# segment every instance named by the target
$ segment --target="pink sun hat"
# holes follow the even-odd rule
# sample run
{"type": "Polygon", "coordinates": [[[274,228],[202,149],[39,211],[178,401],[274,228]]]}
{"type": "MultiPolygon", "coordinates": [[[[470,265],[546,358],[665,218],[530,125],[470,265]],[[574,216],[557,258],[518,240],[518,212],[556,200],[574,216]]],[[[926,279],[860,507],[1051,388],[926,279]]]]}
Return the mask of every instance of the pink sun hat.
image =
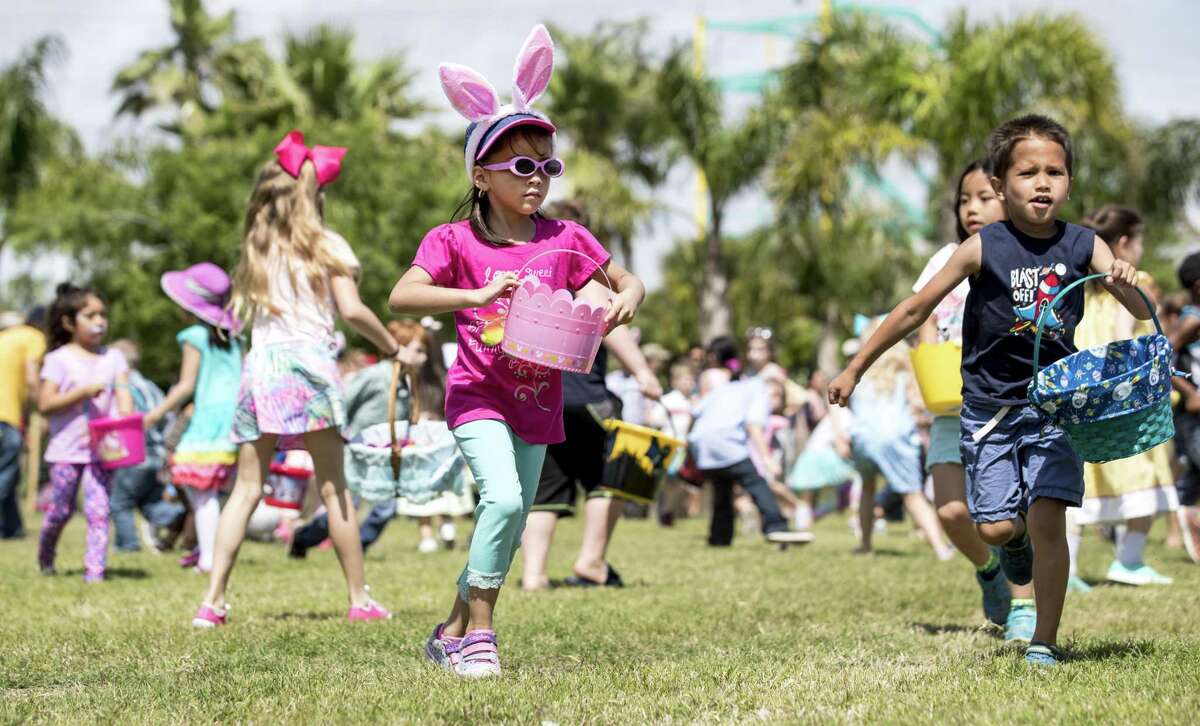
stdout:
{"type": "Polygon", "coordinates": [[[240,323],[227,306],[232,283],[223,268],[209,262],[202,262],[181,271],[173,271],[163,274],[161,281],[162,289],[175,303],[204,322],[236,334],[240,329],[240,323]]]}

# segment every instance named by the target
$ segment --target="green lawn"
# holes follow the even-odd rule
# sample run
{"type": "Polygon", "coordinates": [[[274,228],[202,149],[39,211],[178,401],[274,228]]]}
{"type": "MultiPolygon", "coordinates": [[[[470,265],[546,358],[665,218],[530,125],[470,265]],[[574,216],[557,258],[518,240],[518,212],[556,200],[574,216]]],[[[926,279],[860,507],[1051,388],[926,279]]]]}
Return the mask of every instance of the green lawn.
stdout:
{"type": "MultiPolygon", "coordinates": [[[[1195,723],[1200,709],[1200,569],[1154,543],[1147,555],[1177,582],[1168,589],[1101,587],[1088,596],[1069,595],[1063,631],[1072,661],[1053,672],[1028,668],[1018,652],[976,627],[982,620],[970,567],[961,558],[943,565],[901,526],[878,540],[880,552],[870,557],[850,556],[851,536],[841,516],[822,521],[815,545],[782,552],[742,536],[731,550],[710,550],[703,545],[703,523],[693,520],[667,531],[645,521],[622,522],[611,554],[630,587],[605,591],[556,590],[531,596],[510,588],[501,599],[498,622],[506,675],[498,681],[466,683],[432,669],[419,654],[425,635],[446,610],[465,551],[417,556],[415,526],[398,521],[367,559],[372,593],[396,613],[389,623],[352,625],[344,621],[344,592],[332,552],[314,551],[306,562],[289,562],[280,546],[247,543],[233,579],[231,626],[212,632],[193,631],[188,623],[204,587],[200,577],[175,567],[176,556],[112,555],[108,583],[87,586],[80,577],[84,523],[78,516],[68,526],[59,557],[60,576],[44,579],[35,569],[35,537],[0,544],[0,722],[47,721],[344,723],[353,722],[555,723],[740,722],[1124,722],[1195,723]]],[[[575,521],[564,528],[552,559],[552,576],[567,575],[580,529],[575,521]]],[[[1108,563],[1108,547],[1091,536],[1085,540],[1083,575],[1100,577],[1108,563]]]]}

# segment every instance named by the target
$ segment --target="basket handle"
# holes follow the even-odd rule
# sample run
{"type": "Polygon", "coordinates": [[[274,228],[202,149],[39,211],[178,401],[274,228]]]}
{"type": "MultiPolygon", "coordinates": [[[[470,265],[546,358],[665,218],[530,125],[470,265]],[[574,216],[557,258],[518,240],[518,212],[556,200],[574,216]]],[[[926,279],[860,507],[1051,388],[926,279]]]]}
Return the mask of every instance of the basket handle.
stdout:
{"type": "Polygon", "coordinates": [[[670,409],[659,399],[652,402],[661,408],[666,415],[666,420],[667,426],[670,430],[671,435],[678,439],[684,438],[679,433],[674,424],[670,409]]]}
{"type": "Polygon", "coordinates": [[[404,365],[398,360],[393,360],[392,374],[389,389],[387,413],[389,429],[391,460],[391,465],[394,481],[398,482],[402,463],[401,448],[397,439],[395,420],[398,396],[402,379],[404,379],[405,388],[409,391],[410,409],[409,423],[411,428],[417,421],[420,415],[420,406],[417,396],[413,394],[414,386],[410,376],[405,376],[404,365]]]}
{"type": "Polygon", "coordinates": [[[527,270],[532,271],[531,266],[533,261],[550,254],[559,253],[564,253],[576,255],[588,261],[600,271],[606,282],[608,288],[615,292],[611,280],[605,271],[602,265],[598,263],[588,255],[582,252],[576,250],[564,248],[555,248],[538,253],[524,263],[520,271],[522,274],[527,270]]]}
{"type": "MultiPolygon", "coordinates": [[[[1033,359],[1033,373],[1035,378],[1040,371],[1039,362],[1040,348],[1043,332],[1042,322],[1046,314],[1054,308],[1071,290],[1085,283],[1096,279],[1108,277],[1109,273],[1095,273],[1083,277],[1070,284],[1057,294],[1043,309],[1039,314],[1036,323],[1037,329],[1033,359]]],[[[1163,330],[1155,310],[1155,305],[1140,287],[1133,286],[1142,298],[1151,314],[1152,319],[1159,335],[1163,335],[1163,330]]]]}

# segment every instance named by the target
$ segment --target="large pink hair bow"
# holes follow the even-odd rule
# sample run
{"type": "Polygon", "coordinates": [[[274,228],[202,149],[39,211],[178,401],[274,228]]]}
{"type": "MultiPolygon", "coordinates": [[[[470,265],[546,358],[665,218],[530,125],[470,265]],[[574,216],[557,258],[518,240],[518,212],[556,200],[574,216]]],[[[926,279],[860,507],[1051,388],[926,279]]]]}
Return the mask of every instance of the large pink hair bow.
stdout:
{"type": "Polygon", "coordinates": [[[303,132],[294,129],[284,137],[274,150],[280,164],[292,177],[297,178],[306,159],[312,161],[315,167],[318,184],[323,186],[335,180],[340,174],[341,162],[348,149],[344,147],[330,147],[317,145],[310,148],[305,145],[303,132]]]}

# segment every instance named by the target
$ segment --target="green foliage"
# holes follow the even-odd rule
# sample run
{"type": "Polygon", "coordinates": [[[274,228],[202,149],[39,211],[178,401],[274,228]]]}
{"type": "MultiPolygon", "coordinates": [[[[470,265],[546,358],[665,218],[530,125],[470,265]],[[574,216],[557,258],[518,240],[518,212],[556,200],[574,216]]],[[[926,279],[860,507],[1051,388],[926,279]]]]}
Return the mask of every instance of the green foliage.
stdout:
{"type": "Polygon", "coordinates": [[[555,27],[551,30],[557,46],[565,53],[566,63],[558,66],[549,86],[545,108],[569,146],[567,183],[573,197],[586,203],[593,231],[603,243],[618,250],[626,267],[632,264],[632,237],[639,226],[643,224],[655,206],[646,192],[661,184],[676,154],[667,142],[669,132],[657,90],[655,68],[645,49],[648,26],[645,20],[628,23],[600,23],[589,35],[576,35],[555,27]]]}
{"type": "MultiPolygon", "coordinates": [[[[1148,217],[1148,267],[1164,285],[1173,279],[1165,249],[1195,235],[1183,211],[1200,197],[1200,122],[1184,118],[1160,126],[1136,123],[1123,112],[1112,59],[1106,47],[1076,17],[1035,14],[1004,21],[968,22],[965,13],[953,16],[936,44],[877,14],[840,10],[797,42],[794,60],[747,112],[729,117],[718,84],[694,73],[691,47],[678,45],[660,58],[650,53],[649,22],[603,23],[584,35],[553,29],[564,59],[552,80],[545,108],[560,126],[571,194],[587,204],[597,236],[630,263],[633,238],[654,212],[669,208],[660,187],[680,160],[694,165],[707,185],[709,226],[677,244],[664,260],[664,286],[648,298],[640,323],[647,337],[676,350],[715,333],[765,324],[777,330],[784,364],[807,368],[847,331],[854,312],[884,312],[906,293],[930,246],[951,234],[950,186],[965,163],[981,154],[990,129],[1006,118],[1033,110],[1053,114],[1074,132],[1078,160],[1068,219],[1109,201],[1135,205],[1148,217]],[[880,174],[898,161],[927,177],[931,224],[924,225],[880,188],[880,174]],[[742,191],[762,186],[776,208],[770,223],[738,239],[725,238],[728,203],[742,191]]],[[[147,341],[144,366],[161,381],[172,377],[179,353],[163,339],[183,322],[157,287],[160,273],[207,259],[231,269],[238,257],[243,209],[258,168],[285,131],[301,127],[312,142],[350,146],[343,176],[329,189],[328,222],[350,240],[363,263],[362,296],[378,312],[425,230],[448,219],[463,190],[458,140],[435,131],[399,133],[394,121],[420,116],[424,107],[411,96],[412,73],[401,55],[359,59],[351,31],[325,24],[284,36],[279,58],[262,38],[238,38],[235,13],[210,14],[201,0],[170,0],[170,40],[137,56],[113,81],[124,113],[159,122],[173,137],[133,139],[95,156],[84,154],[72,131],[48,113],[43,102],[47,69],[64,51],[58,41],[45,38],[0,75],[0,239],[31,258],[51,250],[69,255],[79,281],[93,281],[109,294],[116,333],[147,341]]],[[[13,299],[33,281],[20,278],[4,291],[9,305],[33,302],[13,299]]]]}
{"type": "Polygon", "coordinates": [[[176,134],[200,133],[207,115],[217,109],[225,95],[234,89],[251,87],[256,74],[262,74],[262,64],[268,60],[259,40],[239,41],[235,39],[235,14],[232,10],[220,16],[210,16],[202,0],[168,0],[173,39],[170,45],[144,51],[130,64],[119,70],[111,90],[122,98],[117,115],[127,114],[138,117],[153,111],[164,110],[171,112],[169,118],[158,125],[163,129],[176,134]]]}
{"type": "Polygon", "coordinates": [[[9,208],[21,193],[37,186],[41,164],[64,150],[76,151],[79,147],[74,134],[50,114],[44,102],[49,67],[59,61],[66,53],[65,45],[58,37],[48,36],[38,39],[14,64],[0,72],[0,211],[9,208]]]}
{"type": "MultiPolygon", "coordinates": [[[[159,291],[161,273],[207,260],[231,270],[238,260],[245,205],[258,170],[287,128],[280,126],[237,139],[216,137],[175,149],[158,146],[142,153],[50,165],[41,187],[23,200],[12,220],[16,242],[26,251],[51,247],[67,252],[77,261],[78,281],[95,283],[110,300],[114,336],[129,336],[144,343],[143,368],[158,380],[170,380],[178,364],[178,350],[169,340],[184,321],[171,301],[159,291]]],[[[449,219],[460,189],[456,149],[450,139],[433,131],[411,138],[393,135],[369,123],[315,122],[303,126],[313,139],[350,147],[343,173],[327,192],[328,223],[352,242],[365,271],[359,288],[365,302],[382,316],[386,314],[386,294],[409,263],[425,230],[449,219]]]]}

